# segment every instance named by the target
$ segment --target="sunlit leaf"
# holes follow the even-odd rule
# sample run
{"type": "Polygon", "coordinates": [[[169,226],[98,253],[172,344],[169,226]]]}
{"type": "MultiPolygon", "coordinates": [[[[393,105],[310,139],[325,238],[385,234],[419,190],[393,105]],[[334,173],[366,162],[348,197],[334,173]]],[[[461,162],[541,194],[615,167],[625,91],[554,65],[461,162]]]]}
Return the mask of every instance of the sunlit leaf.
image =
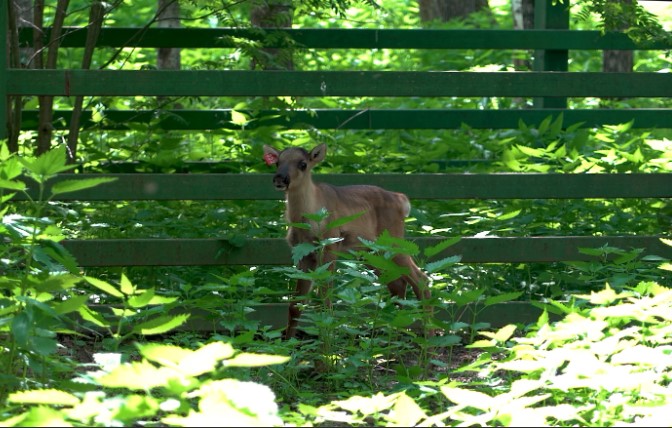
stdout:
{"type": "Polygon", "coordinates": [[[393,410],[389,417],[392,423],[390,426],[409,427],[416,426],[421,421],[427,418],[427,414],[423,410],[416,402],[405,393],[400,393],[394,405],[393,410]]]}
{"type": "Polygon", "coordinates": [[[15,181],[3,179],[0,179],[0,188],[17,191],[23,191],[27,188],[26,187],[25,183],[20,181],[15,181]]]}
{"type": "Polygon", "coordinates": [[[80,401],[77,397],[67,392],[55,389],[43,389],[41,390],[35,390],[15,392],[9,395],[8,400],[9,402],[21,404],[41,404],[63,406],[73,406],[79,403],[80,401]]]}
{"type": "Polygon", "coordinates": [[[170,379],[177,376],[177,373],[173,370],[162,367],[158,368],[146,360],[141,362],[133,362],[120,365],[109,373],[101,376],[97,378],[97,382],[102,386],[112,388],[127,388],[133,390],[146,390],[166,385],[170,379]]]}
{"type": "Polygon", "coordinates": [[[120,298],[124,298],[124,294],[120,291],[115,286],[110,284],[106,282],[93,277],[85,276],[84,278],[86,282],[102,291],[108,295],[120,298]]]}
{"type": "Polygon", "coordinates": [[[135,289],[135,288],[131,282],[126,275],[122,273],[120,283],[120,291],[124,294],[128,296],[132,295],[134,293],[135,289]]]}
{"type": "Polygon", "coordinates": [[[115,181],[117,178],[107,177],[101,177],[99,178],[93,178],[66,180],[60,181],[54,184],[51,189],[52,195],[58,195],[71,192],[78,191],[98,186],[98,185],[115,181]]]}
{"type": "Polygon", "coordinates": [[[143,308],[151,303],[155,296],[155,291],[153,287],[149,289],[145,290],[142,294],[130,297],[128,300],[129,305],[134,308],[143,308]]]}
{"type": "Polygon", "coordinates": [[[190,314],[179,314],[181,315],[169,316],[160,316],[134,326],[133,328],[133,332],[139,333],[146,335],[162,334],[172,330],[186,323],[190,316],[190,314]]]}
{"type": "Polygon", "coordinates": [[[440,389],[446,398],[452,402],[458,405],[475,408],[484,411],[486,411],[491,408],[494,403],[494,399],[486,394],[468,389],[446,386],[442,386],[440,389]]]}
{"type": "Polygon", "coordinates": [[[232,358],[224,362],[224,365],[236,367],[258,367],[272,365],[283,364],[290,360],[290,357],[284,356],[265,354],[239,353],[232,358]]]}

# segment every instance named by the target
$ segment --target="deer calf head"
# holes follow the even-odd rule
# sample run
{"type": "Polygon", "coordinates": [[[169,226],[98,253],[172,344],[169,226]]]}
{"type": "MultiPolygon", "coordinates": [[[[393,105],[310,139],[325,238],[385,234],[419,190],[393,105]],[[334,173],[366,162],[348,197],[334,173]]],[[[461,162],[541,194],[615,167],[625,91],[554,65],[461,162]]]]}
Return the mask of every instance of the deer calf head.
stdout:
{"type": "Polygon", "coordinates": [[[280,191],[288,191],[300,188],[310,180],[310,174],[313,167],[324,159],[327,149],[326,144],[320,144],[309,152],[302,148],[298,148],[294,147],[279,151],[269,145],[264,145],[264,159],[267,165],[277,165],[277,170],[273,180],[275,188],[280,191]]]}

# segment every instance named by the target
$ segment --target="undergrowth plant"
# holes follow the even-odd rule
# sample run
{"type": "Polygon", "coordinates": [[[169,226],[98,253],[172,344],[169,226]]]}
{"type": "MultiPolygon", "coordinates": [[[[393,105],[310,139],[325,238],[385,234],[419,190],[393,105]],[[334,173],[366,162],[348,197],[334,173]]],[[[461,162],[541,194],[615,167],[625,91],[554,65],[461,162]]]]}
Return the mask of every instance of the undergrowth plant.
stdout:
{"type": "Polygon", "coordinates": [[[65,238],[62,230],[49,218],[50,202],[55,196],[86,189],[112,181],[110,178],[81,178],[54,181],[57,173],[70,170],[74,167],[66,163],[65,147],[59,147],[35,158],[13,156],[3,144],[0,148],[0,188],[5,192],[0,199],[0,212],[2,219],[0,226],[2,275],[0,282],[0,400],[10,391],[33,386],[48,386],[59,381],[64,374],[74,369],[76,363],[58,354],[65,350],[59,343],[58,335],[82,336],[95,333],[94,328],[106,328],[111,334],[115,350],[120,342],[132,336],[163,333],[185,322],[188,315],[171,316],[164,313],[164,305],[172,300],[157,296],[154,288],[137,289],[123,274],[119,288],[97,278],[82,276],[76,261],[60,242],[65,238]],[[92,304],[99,300],[106,301],[108,297],[122,299],[122,308],[113,308],[114,318],[106,317],[92,304]],[[7,202],[19,194],[26,200],[22,214],[8,212],[7,202]],[[98,292],[93,294],[87,283],[98,292]]]}

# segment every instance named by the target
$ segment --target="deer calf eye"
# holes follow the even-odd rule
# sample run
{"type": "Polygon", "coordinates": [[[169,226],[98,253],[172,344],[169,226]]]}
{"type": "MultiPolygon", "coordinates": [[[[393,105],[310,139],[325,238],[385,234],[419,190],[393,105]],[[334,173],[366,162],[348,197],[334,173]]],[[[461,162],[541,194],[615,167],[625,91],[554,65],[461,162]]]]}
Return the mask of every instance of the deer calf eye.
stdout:
{"type": "Polygon", "coordinates": [[[307,163],[304,161],[300,161],[298,165],[299,169],[303,171],[307,168],[307,163]]]}

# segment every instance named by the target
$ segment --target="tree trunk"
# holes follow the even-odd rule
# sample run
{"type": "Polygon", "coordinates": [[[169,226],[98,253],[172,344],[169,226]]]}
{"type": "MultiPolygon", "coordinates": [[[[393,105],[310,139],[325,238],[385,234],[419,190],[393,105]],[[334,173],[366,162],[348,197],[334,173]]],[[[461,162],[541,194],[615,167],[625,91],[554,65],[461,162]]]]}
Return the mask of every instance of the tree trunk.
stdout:
{"type": "MultiPolygon", "coordinates": [[[[178,28],[181,26],[180,19],[180,8],[177,0],[158,0],[158,4],[156,18],[158,28],[178,28]]],[[[159,48],[157,52],[157,69],[162,70],[181,70],[181,49],[177,48],[159,48]]],[[[157,100],[160,109],[171,103],[171,98],[159,96],[157,100]]],[[[171,107],[181,109],[181,104],[177,103],[171,107]]]]}
{"type": "MultiPolygon", "coordinates": [[[[157,25],[160,28],[180,28],[180,10],[178,0],[158,0],[157,25]]],[[[161,70],[179,70],[181,67],[181,50],[178,48],[158,48],[157,68],[161,70]]]]}
{"type": "MultiPolygon", "coordinates": [[[[633,70],[634,58],[633,51],[607,50],[603,50],[603,72],[632,72],[633,70]]],[[[627,22],[620,25],[611,23],[606,23],[607,30],[620,31],[627,30],[627,22]]],[[[632,0],[613,0],[613,1],[629,5],[632,4],[632,0]]]]}
{"type": "MultiPolygon", "coordinates": [[[[48,46],[47,60],[43,64],[42,55],[38,50],[38,46],[35,46],[36,52],[35,61],[36,67],[41,66],[46,69],[55,69],[57,64],[58,50],[60,43],[60,38],[68,7],[69,0],[58,0],[48,46]]],[[[39,155],[45,153],[51,148],[51,143],[53,135],[53,96],[38,96],[39,106],[39,119],[37,141],[36,154],[39,155]]],[[[43,0],[35,1],[35,15],[36,37],[42,38],[43,34],[44,24],[43,20],[44,6],[43,0]]]]}
{"type": "Polygon", "coordinates": [[[457,18],[464,18],[475,12],[486,9],[489,9],[488,0],[419,0],[420,16],[422,22],[438,21],[445,22],[457,18]]]}
{"type": "MultiPolygon", "coordinates": [[[[252,9],[251,14],[251,25],[262,28],[291,28],[292,24],[293,7],[290,0],[259,0],[252,9]]],[[[252,69],[260,68],[266,70],[292,70],[294,67],[292,53],[290,49],[269,48],[261,48],[254,56],[252,62],[252,69]]]]}
{"type": "MultiPolygon", "coordinates": [[[[20,48],[19,44],[18,33],[20,28],[32,26],[33,18],[33,14],[31,0],[10,0],[8,11],[9,13],[8,19],[9,29],[8,38],[10,55],[9,60],[9,66],[12,68],[25,68],[33,55],[34,50],[31,48],[20,48]]],[[[18,152],[18,141],[20,133],[22,111],[23,109],[23,97],[19,96],[7,96],[8,113],[7,118],[7,146],[10,151],[14,153],[18,152]]]]}
{"type": "MultiPolygon", "coordinates": [[[[534,6],[535,0],[512,0],[512,9],[514,21],[514,29],[519,30],[523,30],[534,29],[534,6]]],[[[513,60],[514,68],[515,70],[524,71],[532,69],[531,59],[531,54],[528,50],[528,53],[518,52],[517,53],[513,60]]]]}
{"type": "MultiPolygon", "coordinates": [[[[82,69],[86,70],[90,68],[95,47],[104,20],[105,8],[102,1],[94,0],[91,5],[87,29],[87,33],[82,64],[82,69]]],[[[74,163],[76,159],[81,115],[83,104],[83,96],[77,96],[74,101],[67,142],[68,150],[67,159],[69,163],[74,163]]]]}

